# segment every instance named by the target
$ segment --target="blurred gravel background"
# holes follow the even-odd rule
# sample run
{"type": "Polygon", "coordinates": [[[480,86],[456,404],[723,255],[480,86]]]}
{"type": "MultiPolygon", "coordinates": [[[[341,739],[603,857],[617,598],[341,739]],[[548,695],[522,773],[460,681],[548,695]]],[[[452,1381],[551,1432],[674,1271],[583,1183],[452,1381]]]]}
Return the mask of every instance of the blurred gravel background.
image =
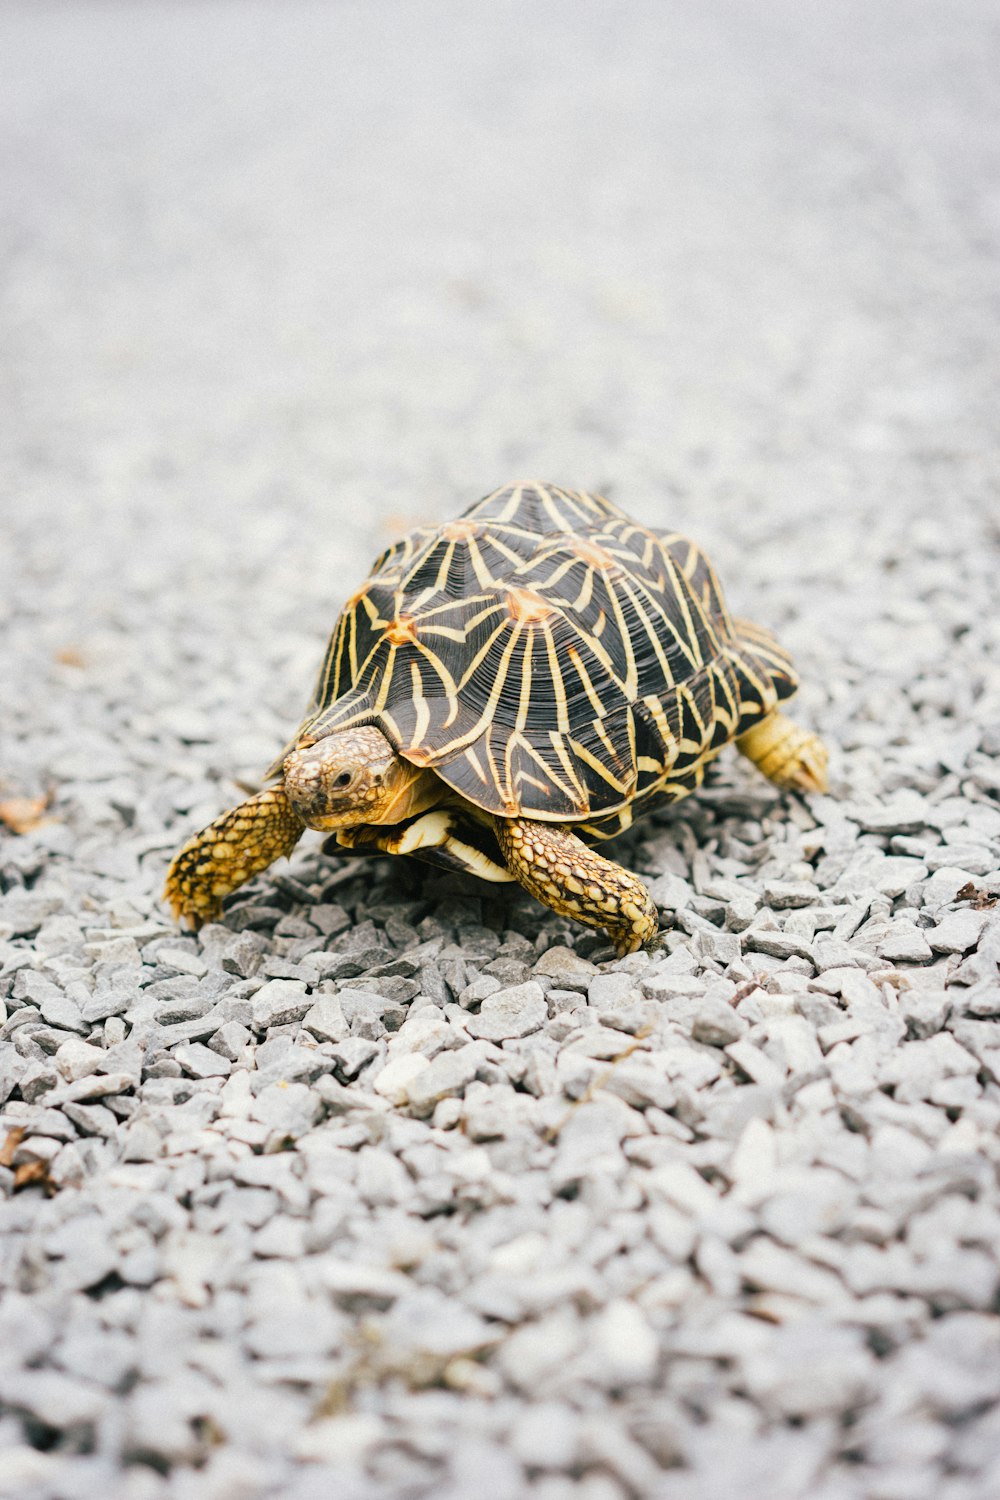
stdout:
{"type": "Polygon", "coordinates": [[[0,853],[0,1495],[26,1500],[327,1500],[520,1500],[975,1500],[1000,1494],[1000,904],[1000,508],[996,465],[1000,376],[1000,15],[991,3],[687,3],[55,4],[37,0],[0,9],[1,805],[10,825],[0,853]],[[336,867],[310,843],[197,937],[175,931],[157,902],[169,853],[262,771],[299,717],[337,608],[390,538],[415,521],[449,516],[503,481],[530,476],[605,492],[646,521],[687,529],[712,552],[736,609],[777,627],[806,681],[798,710],[832,745],[832,796],[786,800],[729,757],[705,793],[647,825],[623,852],[677,919],[660,953],[595,965],[595,940],[519,897],[381,862],[336,867]]]}

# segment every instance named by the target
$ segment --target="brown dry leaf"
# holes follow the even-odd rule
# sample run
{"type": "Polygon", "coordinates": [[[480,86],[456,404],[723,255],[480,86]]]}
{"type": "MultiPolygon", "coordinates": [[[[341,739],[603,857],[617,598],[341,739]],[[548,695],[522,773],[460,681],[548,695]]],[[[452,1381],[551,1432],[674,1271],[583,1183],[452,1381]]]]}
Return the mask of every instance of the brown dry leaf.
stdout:
{"type": "Polygon", "coordinates": [[[29,832],[46,820],[44,816],[49,800],[47,796],[37,798],[15,797],[0,800],[0,823],[4,824],[9,831],[17,835],[29,832]]]}
{"type": "Polygon", "coordinates": [[[58,1184],[49,1176],[49,1165],[46,1161],[36,1160],[21,1165],[14,1169],[14,1191],[33,1185],[39,1185],[43,1186],[48,1196],[52,1196],[58,1189],[58,1184]]]}
{"type": "Polygon", "coordinates": [[[961,887],[956,894],[956,901],[970,902],[975,910],[984,910],[994,907],[998,901],[998,896],[977,887],[970,881],[961,887]]]}
{"type": "Polygon", "coordinates": [[[74,646],[66,646],[54,652],[54,659],[60,664],[80,669],[86,667],[86,660],[82,652],[74,646]]]}
{"type": "Polygon", "coordinates": [[[24,1127],[19,1126],[10,1129],[3,1144],[0,1148],[0,1166],[9,1167],[13,1160],[14,1155],[26,1132],[24,1127]]]}

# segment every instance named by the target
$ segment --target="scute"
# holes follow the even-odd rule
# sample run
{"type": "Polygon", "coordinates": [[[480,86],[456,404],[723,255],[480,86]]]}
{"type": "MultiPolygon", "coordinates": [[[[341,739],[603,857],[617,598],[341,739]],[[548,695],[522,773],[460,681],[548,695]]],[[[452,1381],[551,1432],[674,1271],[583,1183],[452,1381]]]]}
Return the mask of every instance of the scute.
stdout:
{"type": "Polygon", "coordinates": [[[402,755],[428,767],[473,804],[493,813],[580,822],[595,821],[682,776],[773,707],[783,681],[796,686],[787,658],[766,631],[732,623],[710,563],[694,544],[675,534],[658,535],[633,521],[602,497],[531,482],[499,489],[470,508],[459,521],[413,532],[383,554],[336,624],[300,738],[308,741],[360,722],[376,722],[402,755]]]}

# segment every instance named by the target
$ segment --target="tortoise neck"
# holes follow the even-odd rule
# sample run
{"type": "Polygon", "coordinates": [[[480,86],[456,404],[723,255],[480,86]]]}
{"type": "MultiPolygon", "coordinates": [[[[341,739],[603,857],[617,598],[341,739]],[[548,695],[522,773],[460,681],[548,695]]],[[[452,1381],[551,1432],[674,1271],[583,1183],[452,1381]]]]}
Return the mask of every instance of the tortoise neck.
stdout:
{"type": "Polygon", "coordinates": [[[441,800],[442,784],[433,772],[416,767],[397,756],[397,769],[394,774],[392,786],[387,786],[387,798],[377,810],[377,815],[365,820],[382,825],[398,824],[433,807],[441,800]]]}

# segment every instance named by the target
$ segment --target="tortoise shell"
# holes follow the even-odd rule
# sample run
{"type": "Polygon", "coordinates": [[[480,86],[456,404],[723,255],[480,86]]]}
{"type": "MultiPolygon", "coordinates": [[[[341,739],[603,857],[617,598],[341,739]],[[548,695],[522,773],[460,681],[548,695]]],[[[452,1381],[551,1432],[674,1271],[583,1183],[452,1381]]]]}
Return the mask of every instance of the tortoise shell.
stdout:
{"type": "Polygon", "coordinates": [[[505,487],[480,500],[454,522],[415,530],[384,552],[342,612],[330,639],[312,702],[294,743],[305,746],[336,730],[371,722],[412,763],[433,769],[445,784],[487,813],[597,824],[653,793],[681,796],[700,783],[705,765],[728,741],[749,729],[798,686],[788,658],[766,630],[730,618],[714,569],[696,544],[674,533],[658,534],[638,524],[601,496],[531,482],[505,487]]]}

